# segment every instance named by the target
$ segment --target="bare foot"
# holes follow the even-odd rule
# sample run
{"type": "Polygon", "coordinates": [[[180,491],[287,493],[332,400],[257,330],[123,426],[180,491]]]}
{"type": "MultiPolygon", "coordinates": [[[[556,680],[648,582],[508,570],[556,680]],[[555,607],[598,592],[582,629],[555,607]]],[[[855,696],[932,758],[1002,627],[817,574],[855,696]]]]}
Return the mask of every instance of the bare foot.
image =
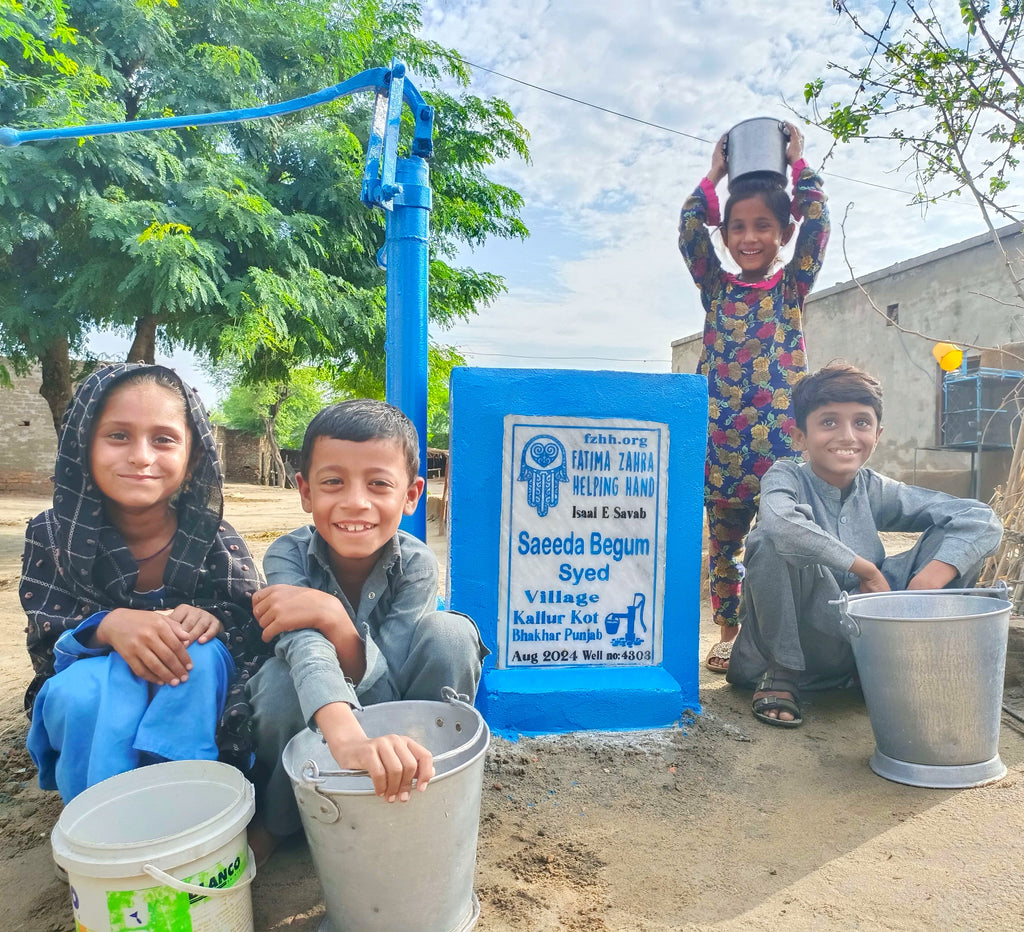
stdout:
{"type": "Polygon", "coordinates": [[[257,814],[251,821],[247,830],[247,839],[248,845],[252,852],[254,861],[257,869],[262,868],[270,858],[279,841],[278,836],[273,835],[266,827],[261,817],[257,814]]]}

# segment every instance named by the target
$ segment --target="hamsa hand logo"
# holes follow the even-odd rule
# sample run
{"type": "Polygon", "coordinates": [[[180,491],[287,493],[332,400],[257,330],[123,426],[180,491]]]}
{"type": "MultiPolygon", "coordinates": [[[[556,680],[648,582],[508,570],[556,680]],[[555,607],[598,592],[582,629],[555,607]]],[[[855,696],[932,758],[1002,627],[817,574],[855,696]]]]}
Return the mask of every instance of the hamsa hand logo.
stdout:
{"type": "Polygon", "coordinates": [[[566,454],[562,443],[555,437],[543,434],[534,436],[525,445],[522,453],[519,480],[527,482],[527,500],[530,506],[536,509],[538,516],[543,517],[558,504],[560,483],[567,481],[566,454]]]}

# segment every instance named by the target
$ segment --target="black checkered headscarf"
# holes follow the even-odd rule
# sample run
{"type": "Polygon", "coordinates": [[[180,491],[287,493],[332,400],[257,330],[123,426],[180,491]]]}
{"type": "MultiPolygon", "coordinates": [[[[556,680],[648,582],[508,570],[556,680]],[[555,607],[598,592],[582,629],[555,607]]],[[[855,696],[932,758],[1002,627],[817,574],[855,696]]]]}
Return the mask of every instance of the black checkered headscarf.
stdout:
{"type": "Polygon", "coordinates": [[[219,636],[235,659],[236,670],[217,735],[222,759],[246,768],[249,755],[249,715],[243,686],[268,653],[251,612],[251,597],[263,582],[245,543],[223,518],[222,475],[208,417],[196,392],[184,386],[173,370],[135,363],[106,366],[81,382],[64,416],[59,437],[52,508],[28,522],[20,594],[28,618],[27,643],[35,674],[24,697],[29,717],[40,686],[54,671],[54,646],[59,636],[96,612],[120,607],[148,610],[190,604],[219,617],[224,629],[219,636]],[[90,446],[93,429],[108,393],[127,378],[149,376],[181,386],[194,442],[189,476],[173,502],[177,517],[177,529],[164,573],[162,596],[155,604],[152,595],[134,591],[139,567],[116,527],[107,519],[103,497],[93,480],[90,468],[90,446]]]}

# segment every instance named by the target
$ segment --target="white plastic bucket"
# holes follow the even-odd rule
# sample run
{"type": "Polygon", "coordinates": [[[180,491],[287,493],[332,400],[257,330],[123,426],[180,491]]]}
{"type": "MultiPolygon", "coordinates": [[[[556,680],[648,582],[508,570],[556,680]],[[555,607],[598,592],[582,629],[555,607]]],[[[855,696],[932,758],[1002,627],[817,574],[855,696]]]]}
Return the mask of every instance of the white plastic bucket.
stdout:
{"type": "Polygon", "coordinates": [[[327,914],[319,932],[392,932],[399,929],[420,932],[466,932],[475,925],[481,908],[473,890],[484,761],[490,735],[481,713],[445,689],[445,701],[397,701],[368,706],[356,713],[368,737],[404,733],[425,746],[434,756],[435,776],[424,793],[413,792],[409,802],[389,804],[374,795],[372,782],[364,771],[339,770],[321,735],[305,730],[291,739],[282,757],[292,783],[315,867],[324,892],[327,914]]]}
{"type": "Polygon", "coordinates": [[[152,765],[112,777],[85,790],[65,807],[50,837],[55,861],[68,872],[76,928],[95,932],[253,932],[250,885],[256,870],[246,843],[246,827],[254,812],[254,788],[236,768],[214,761],[178,761],[152,765]]]}

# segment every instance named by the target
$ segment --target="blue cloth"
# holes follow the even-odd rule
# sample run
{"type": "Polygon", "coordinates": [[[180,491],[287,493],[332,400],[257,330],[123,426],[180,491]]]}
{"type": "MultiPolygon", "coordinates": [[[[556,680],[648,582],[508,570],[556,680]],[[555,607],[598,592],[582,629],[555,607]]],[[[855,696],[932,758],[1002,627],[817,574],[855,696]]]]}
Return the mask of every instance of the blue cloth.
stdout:
{"type": "Polygon", "coordinates": [[[92,617],[73,632],[66,632],[65,667],[44,682],[37,696],[26,744],[39,773],[40,788],[59,790],[65,804],[93,784],[120,773],[163,760],[217,759],[216,728],[235,666],[228,649],[216,638],[205,644],[194,643],[187,648],[193,665],[187,680],[177,686],[156,686],[135,675],[122,657],[113,651],[98,655],[96,649],[85,648],[74,634],[86,634],[99,623],[92,617]],[[79,647],[79,660],[67,661],[76,643],[79,647]]]}
{"type": "Polygon", "coordinates": [[[95,647],[86,646],[92,635],[109,613],[109,611],[101,611],[93,614],[76,628],[63,632],[54,645],[54,674],[68,668],[76,660],[86,657],[104,656],[112,651],[109,645],[102,645],[95,647]]]}

